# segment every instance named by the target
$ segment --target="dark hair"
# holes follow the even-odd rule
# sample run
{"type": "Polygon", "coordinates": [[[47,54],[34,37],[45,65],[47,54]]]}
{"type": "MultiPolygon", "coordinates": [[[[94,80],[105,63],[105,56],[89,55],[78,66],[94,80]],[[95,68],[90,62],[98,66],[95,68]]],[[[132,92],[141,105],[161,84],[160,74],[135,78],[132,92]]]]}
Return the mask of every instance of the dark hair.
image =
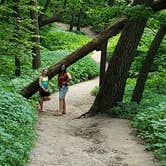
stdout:
{"type": "Polygon", "coordinates": [[[67,72],[66,70],[67,70],[66,66],[67,65],[63,64],[60,65],[59,74],[60,74],[64,73],[63,74],[67,72]],[[65,67],[64,71],[61,70],[63,69],[61,69],[63,65],[65,66],[65,67]]]}
{"type": "Polygon", "coordinates": [[[47,70],[47,72],[46,76],[48,76],[48,69],[47,68],[42,70],[42,75],[44,71],[47,70]]]}

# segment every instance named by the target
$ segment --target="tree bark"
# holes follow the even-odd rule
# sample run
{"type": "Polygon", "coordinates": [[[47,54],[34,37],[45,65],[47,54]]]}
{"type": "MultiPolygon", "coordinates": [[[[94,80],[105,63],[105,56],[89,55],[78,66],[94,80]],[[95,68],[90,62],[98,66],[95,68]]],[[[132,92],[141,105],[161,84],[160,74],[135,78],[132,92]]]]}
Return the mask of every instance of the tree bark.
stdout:
{"type": "Polygon", "coordinates": [[[148,76],[148,72],[149,72],[152,65],[157,51],[159,47],[161,42],[162,42],[162,38],[163,39],[166,32],[166,27],[160,27],[160,28],[151,44],[151,45],[148,51],[147,56],[143,64],[137,80],[137,82],[132,96],[132,100],[131,101],[135,102],[140,103],[143,93],[146,81],[148,76]]]}
{"type": "Polygon", "coordinates": [[[77,30],[80,31],[81,24],[81,20],[82,10],[81,8],[78,14],[77,25],[77,30]]]}
{"type": "MultiPolygon", "coordinates": [[[[107,39],[118,34],[123,27],[126,20],[127,19],[121,18],[112,26],[106,30],[102,33],[98,35],[93,39],[85,45],[82,47],[81,47],[74,52],[64,58],[58,62],[54,64],[48,68],[48,73],[49,79],[50,79],[56,75],[58,73],[60,66],[62,63],[66,65],[67,67],[71,65],[91,52],[96,49],[96,47],[100,45],[107,39]]],[[[22,89],[21,93],[24,97],[28,98],[32,96],[34,94],[39,90],[38,79],[37,77],[34,81],[22,89]]]]}
{"type": "Polygon", "coordinates": [[[99,85],[101,88],[102,82],[104,79],[106,66],[106,62],[107,48],[108,40],[106,40],[106,42],[105,40],[101,46],[101,53],[100,68],[100,76],[99,85]]]}
{"type": "Polygon", "coordinates": [[[15,74],[16,76],[20,76],[21,74],[21,67],[20,69],[21,63],[19,58],[16,54],[15,56],[15,74]]]}
{"type": "Polygon", "coordinates": [[[73,8],[71,16],[70,27],[69,26],[69,31],[72,31],[74,26],[75,13],[75,9],[73,8]]]}
{"type": "MultiPolygon", "coordinates": [[[[14,59],[15,57],[15,74],[16,76],[20,76],[21,74],[21,70],[20,63],[21,65],[20,59],[16,51],[14,57],[15,55],[14,59]]],[[[15,11],[13,15],[13,16],[16,20],[17,24],[18,23],[20,12],[19,13],[19,8],[18,4],[19,0],[13,0],[14,5],[13,6],[13,10],[15,11]]],[[[17,33],[19,29],[18,30],[18,26],[14,26],[17,28],[15,28],[16,32],[14,35],[16,37],[17,37],[17,33]]]]}
{"type": "MultiPolygon", "coordinates": [[[[133,20],[126,22],[122,31],[121,36],[119,40],[116,48],[111,59],[103,81],[98,94],[93,104],[88,113],[84,114],[89,116],[97,114],[98,112],[111,114],[112,112],[112,108],[118,104],[118,102],[122,102],[125,88],[126,81],[128,77],[128,73],[132,62],[134,58],[134,55],[146,25],[147,20],[135,19],[135,20],[131,19],[133,20]]],[[[152,4],[153,0],[135,0],[133,4],[135,5],[140,4],[144,4],[148,6],[152,4]]]]}
{"type": "Polygon", "coordinates": [[[55,15],[50,18],[43,20],[39,20],[39,26],[40,28],[46,25],[53,23],[57,21],[60,21],[60,18],[61,14],[65,11],[61,10],[63,11],[58,11],[60,12],[56,13],[56,15],[55,15]]]}
{"type": "Polygon", "coordinates": [[[97,96],[94,103],[89,112],[89,114],[93,115],[99,112],[106,112],[111,114],[112,108],[117,105],[117,103],[122,101],[126,82],[128,74],[129,69],[132,61],[134,57],[134,54],[138,45],[140,39],[142,35],[146,22],[147,21],[128,21],[125,25],[118,43],[116,48],[111,59],[107,70],[105,76],[104,80],[102,83],[101,87],[97,96]]]}
{"type": "Polygon", "coordinates": [[[32,35],[33,35],[32,40],[32,41],[34,44],[33,48],[32,49],[32,67],[33,69],[37,69],[41,66],[40,51],[40,36],[39,31],[38,16],[38,11],[36,11],[37,9],[37,0],[33,0],[30,2],[33,7],[35,7],[35,10],[32,9],[30,12],[31,14],[31,18],[33,22],[32,35]]]}

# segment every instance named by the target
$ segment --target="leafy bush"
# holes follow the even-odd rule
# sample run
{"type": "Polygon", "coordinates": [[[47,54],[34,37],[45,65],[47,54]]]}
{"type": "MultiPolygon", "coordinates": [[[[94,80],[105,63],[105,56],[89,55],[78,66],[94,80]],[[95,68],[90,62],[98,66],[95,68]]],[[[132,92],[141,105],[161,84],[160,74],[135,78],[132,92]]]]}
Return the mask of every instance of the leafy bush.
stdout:
{"type": "MultiPolygon", "coordinates": [[[[22,71],[22,76],[14,78],[12,74],[10,75],[0,75],[0,125],[0,165],[5,166],[20,166],[25,165],[28,159],[30,151],[34,142],[35,136],[34,127],[36,116],[34,109],[32,106],[33,103],[30,103],[20,95],[17,93],[21,89],[28,83],[30,82],[40,74],[43,68],[49,66],[54,62],[56,62],[71,52],[65,51],[53,51],[43,50],[42,53],[42,68],[35,70],[29,69],[31,65],[27,63],[24,67],[22,71]]],[[[98,75],[98,67],[90,56],[86,56],[71,66],[68,70],[71,74],[73,79],[72,78],[71,84],[77,83],[91,78],[98,75]]],[[[51,80],[51,92],[57,90],[57,79],[56,77],[51,80]]],[[[35,95],[35,100],[39,96],[35,95]]]]}
{"type": "Polygon", "coordinates": [[[20,166],[24,165],[27,161],[29,156],[29,153],[33,145],[35,137],[34,129],[34,125],[36,120],[36,116],[35,112],[30,103],[26,101],[23,97],[15,92],[3,91],[1,86],[0,97],[0,149],[0,165],[3,166],[20,166]]]}
{"type": "Polygon", "coordinates": [[[138,113],[134,119],[132,126],[137,129],[138,136],[146,140],[147,143],[146,148],[148,150],[153,150],[158,157],[159,159],[160,157],[163,166],[166,164],[166,107],[165,102],[163,103],[161,103],[157,106],[153,107],[149,107],[141,112],[138,113]]]}
{"type": "Polygon", "coordinates": [[[88,37],[84,35],[78,34],[71,32],[69,32],[53,28],[49,31],[45,32],[42,33],[42,38],[41,42],[42,46],[52,51],[59,50],[73,50],[78,48],[83,45],[89,41],[89,39],[88,37]]]}
{"type": "Polygon", "coordinates": [[[71,73],[72,77],[71,84],[78,83],[82,81],[88,80],[98,75],[99,71],[99,69],[96,63],[90,56],[87,56],[82,59],[78,61],[74,64],[71,66],[70,66],[68,71],[71,73]]]}
{"type": "Polygon", "coordinates": [[[164,70],[163,70],[159,72],[150,73],[149,78],[147,81],[146,86],[146,87],[152,91],[153,92],[155,92],[161,94],[165,94],[166,96],[166,81],[165,77],[166,79],[166,74],[164,70]]]}
{"type": "Polygon", "coordinates": [[[96,86],[92,89],[91,94],[93,96],[97,96],[97,95],[99,91],[99,86],[96,86]]]}

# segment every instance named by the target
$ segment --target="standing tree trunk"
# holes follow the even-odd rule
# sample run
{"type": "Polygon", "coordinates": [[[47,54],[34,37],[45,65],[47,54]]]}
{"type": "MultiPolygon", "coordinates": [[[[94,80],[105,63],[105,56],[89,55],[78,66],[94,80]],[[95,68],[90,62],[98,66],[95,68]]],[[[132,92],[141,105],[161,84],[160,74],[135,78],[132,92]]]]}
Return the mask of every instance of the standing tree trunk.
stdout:
{"type": "MultiPolygon", "coordinates": [[[[83,115],[90,115],[88,116],[94,115],[99,112],[106,113],[112,113],[112,108],[117,105],[118,102],[122,102],[125,88],[126,81],[128,77],[128,73],[132,62],[134,58],[134,55],[142,35],[147,21],[146,19],[142,20],[143,19],[131,19],[133,20],[126,22],[122,32],[116,48],[111,59],[103,82],[99,90],[99,92],[94,102],[94,103],[90,109],[87,113],[83,115]]],[[[134,5],[140,4],[144,4],[148,6],[152,4],[154,2],[151,0],[135,0],[134,5]]]]}
{"type": "MultiPolygon", "coordinates": [[[[15,58],[14,56],[15,60],[15,74],[16,76],[20,76],[21,74],[21,70],[20,63],[21,65],[20,59],[16,51],[15,53],[15,58]]],[[[20,11],[19,13],[18,1],[19,2],[18,0],[13,0],[14,5],[13,6],[13,10],[15,11],[13,15],[13,16],[16,20],[16,23],[18,23],[20,11]]],[[[19,29],[18,30],[18,26],[14,26],[17,27],[15,29],[16,31],[14,35],[17,39],[17,37],[18,34],[17,33],[19,29]]]]}
{"type": "Polygon", "coordinates": [[[77,25],[77,30],[80,31],[81,24],[81,20],[82,10],[81,8],[78,14],[77,25]]]}
{"type": "Polygon", "coordinates": [[[37,4],[37,0],[33,0],[30,2],[31,4],[35,9],[32,9],[31,12],[31,18],[33,22],[32,35],[33,35],[32,40],[32,41],[34,44],[33,48],[32,49],[32,67],[33,69],[37,69],[41,66],[40,51],[40,39],[39,30],[38,17],[37,4]]]}
{"type": "MultiPolygon", "coordinates": [[[[107,49],[108,39],[104,42],[103,43],[100,48],[101,48],[101,53],[100,68],[100,74],[99,85],[101,88],[102,82],[104,79],[105,73],[106,63],[107,49]]],[[[108,4],[109,6],[113,6],[114,4],[114,0],[108,0],[108,4]]],[[[104,29],[106,29],[106,24],[105,27],[104,29]]]]}
{"type": "Polygon", "coordinates": [[[67,0],[64,0],[64,5],[63,6],[64,10],[66,10],[67,4],[67,0]]]}
{"type": "Polygon", "coordinates": [[[142,68],[139,74],[135,88],[132,96],[132,100],[131,101],[135,102],[140,103],[143,93],[146,81],[148,76],[148,72],[149,72],[152,65],[157,51],[159,47],[161,42],[162,42],[162,38],[163,39],[166,32],[166,27],[160,27],[160,28],[151,44],[151,45],[148,51],[147,56],[142,66],[142,68]]]}
{"type": "Polygon", "coordinates": [[[101,88],[102,82],[104,80],[106,65],[106,60],[107,50],[108,38],[106,41],[105,40],[101,46],[101,53],[100,68],[100,76],[99,85],[101,88]]]}
{"type": "Polygon", "coordinates": [[[19,58],[16,54],[15,56],[15,74],[16,76],[20,76],[21,74],[21,67],[20,69],[21,63],[19,58]]]}
{"type": "Polygon", "coordinates": [[[75,9],[73,8],[71,16],[71,18],[69,30],[72,31],[74,26],[75,13],[75,9]]]}

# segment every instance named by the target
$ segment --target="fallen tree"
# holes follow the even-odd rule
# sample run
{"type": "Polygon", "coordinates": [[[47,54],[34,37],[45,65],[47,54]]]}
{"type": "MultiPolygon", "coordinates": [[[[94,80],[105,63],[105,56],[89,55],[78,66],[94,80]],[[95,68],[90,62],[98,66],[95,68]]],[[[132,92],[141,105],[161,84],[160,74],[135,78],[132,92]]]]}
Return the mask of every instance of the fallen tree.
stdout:
{"type": "MultiPolygon", "coordinates": [[[[100,34],[96,36],[89,42],[85,45],[79,48],[75,51],[64,58],[51,66],[48,69],[48,75],[49,79],[52,79],[58,72],[61,64],[65,64],[67,67],[71,65],[88,54],[94,50],[99,46],[107,39],[118,34],[123,27],[126,20],[126,18],[119,18],[116,23],[109,28],[100,34]]],[[[29,84],[21,90],[21,93],[24,97],[29,98],[39,90],[38,79],[37,77],[33,82],[29,84]]]]}

